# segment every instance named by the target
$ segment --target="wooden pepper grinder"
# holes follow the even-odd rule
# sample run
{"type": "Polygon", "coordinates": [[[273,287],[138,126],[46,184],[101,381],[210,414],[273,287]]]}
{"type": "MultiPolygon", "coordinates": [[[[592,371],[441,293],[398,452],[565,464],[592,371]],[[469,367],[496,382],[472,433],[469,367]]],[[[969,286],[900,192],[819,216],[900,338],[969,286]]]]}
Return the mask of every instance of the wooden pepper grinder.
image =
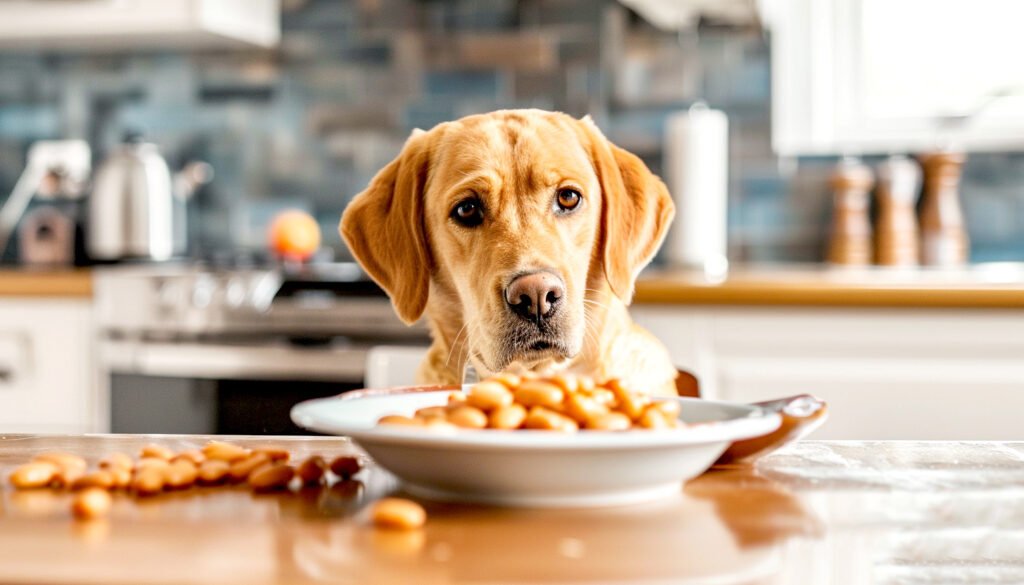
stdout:
{"type": "Polygon", "coordinates": [[[920,186],[921,173],[917,163],[901,155],[892,155],[877,168],[878,184],[876,198],[878,205],[878,212],[876,224],[876,262],[881,265],[890,266],[913,266],[919,263],[919,237],[915,206],[920,186]]]}
{"type": "Polygon", "coordinates": [[[919,156],[924,172],[924,191],[920,214],[921,236],[921,256],[923,264],[934,266],[957,266],[965,264],[968,258],[969,244],[960,203],[958,191],[962,168],[966,157],[962,152],[936,152],[919,156]]]}
{"type": "Polygon", "coordinates": [[[844,158],[837,166],[830,182],[834,193],[833,219],[828,252],[828,261],[835,264],[848,265],[868,265],[872,262],[871,228],[868,212],[869,193],[874,181],[870,169],[858,160],[851,158],[844,158]]]}

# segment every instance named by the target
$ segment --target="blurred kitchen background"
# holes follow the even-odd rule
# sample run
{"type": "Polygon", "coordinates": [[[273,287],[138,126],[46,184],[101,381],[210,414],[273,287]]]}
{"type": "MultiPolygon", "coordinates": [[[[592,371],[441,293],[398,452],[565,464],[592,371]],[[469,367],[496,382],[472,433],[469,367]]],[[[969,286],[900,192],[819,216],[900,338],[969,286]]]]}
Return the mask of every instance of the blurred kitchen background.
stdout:
{"type": "Polygon", "coordinates": [[[871,416],[891,400],[927,403],[945,388],[953,399],[969,385],[994,401],[1024,384],[1018,359],[1024,344],[1024,130],[1024,66],[1015,57],[1024,44],[1013,27],[1024,14],[1014,1],[806,0],[98,0],[62,2],[0,1],[0,205],[8,197],[9,244],[0,244],[0,292],[0,385],[14,389],[0,431],[293,432],[283,415],[295,400],[372,383],[401,383],[426,340],[423,328],[401,329],[377,289],[354,268],[335,228],[343,208],[396,153],[412,129],[498,108],[540,108],[592,116],[613,142],[637,154],[669,182],[690,231],[671,237],[639,299],[638,316],[667,341],[680,366],[698,373],[706,395],[743,401],[807,391],[824,395],[837,412],[830,436],[846,438],[1020,438],[1012,426],[962,424],[956,405],[904,427],[895,414],[871,416]],[[268,253],[268,226],[286,209],[311,215],[323,238],[310,258],[268,253]],[[876,262],[903,268],[869,269],[876,262]]]}

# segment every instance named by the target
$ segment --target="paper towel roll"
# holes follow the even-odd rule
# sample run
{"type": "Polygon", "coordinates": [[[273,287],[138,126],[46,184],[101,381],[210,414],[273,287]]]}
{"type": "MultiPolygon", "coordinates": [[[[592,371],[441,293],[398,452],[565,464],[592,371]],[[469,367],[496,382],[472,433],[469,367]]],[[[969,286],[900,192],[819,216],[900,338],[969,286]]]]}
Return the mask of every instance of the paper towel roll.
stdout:
{"type": "Polygon", "coordinates": [[[676,205],[676,217],[668,237],[664,254],[671,265],[701,268],[710,273],[724,272],[727,267],[728,122],[727,116],[722,111],[710,109],[699,103],[686,111],[673,114],[668,118],[665,131],[664,166],[665,180],[676,205]]]}

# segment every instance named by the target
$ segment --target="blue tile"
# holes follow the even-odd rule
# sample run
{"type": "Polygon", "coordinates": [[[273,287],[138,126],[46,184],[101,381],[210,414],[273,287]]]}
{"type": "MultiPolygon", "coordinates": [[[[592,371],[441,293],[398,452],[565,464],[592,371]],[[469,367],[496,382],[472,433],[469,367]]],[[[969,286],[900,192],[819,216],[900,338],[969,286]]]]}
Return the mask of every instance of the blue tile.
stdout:
{"type": "Polygon", "coordinates": [[[470,71],[437,71],[424,73],[424,91],[428,96],[436,98],[488,97],[497,100],[502,89],[501,77],[498,72],[470,71]]]}
{"type": "MultiPolygon", "coordinates": [[[[13,54],[0,52],[0,200],[10,191],[30,142],[67,133],[87,134],[100,157],[128,127],[142,127],[174,166],[196,157],[210,162],[217,172],[213,183],[194,200],[200,245],[209,247],[258,246],[261,215],[285,205],[300,205],[314,212],[325,230],[325,243],[343,255],[342,245],[329,228],[349,197],[363,189],[374,173],[392,157],[411,128],[426,128],[467,114],[514,107],[558,108],[576,116],[593,113],[609,136],[634,149],[658,173],[665,116],[689,105],[695,90],[685,88],[649,99],[659,79],[647,79],[626,104],[617,102],[612,87],[623,72],[603,69],[608,48],[603,23],[610,10],[626,10],[613,0],[548,0],[532,3],[513,0],[305,0],[283,14],[284,45],[276,51],[154,51],[127,55],[68,51],[13,54]],[[517,31],[552,36],[558,59],[541,74],[518,71],[499,63],[493,70],[458,62],[458,52],[444,52],[460,35],[513,34],[517,31]]],[[[827,178],[835,157],[800,157],[795,176],[782,176],[770,147],[770,76],[768,43],[760,34],[710,27],[700,30],[693,54],[678,47],[678,39],[630,16],[625,19],[631,46],[658,48],[630,53],[639,71],[674,72],[674,67],[693,67],[695,79],[679,76],[730,117],[731,143],[729,217],[731,254],[737,259],[770,261],[820,259],[832,210],[827,178]]],[[[962,200],[977,260],[1023,260],[1024,248],[1024,153],[985,153],[968,156],[962,184],[962,200]]]]}

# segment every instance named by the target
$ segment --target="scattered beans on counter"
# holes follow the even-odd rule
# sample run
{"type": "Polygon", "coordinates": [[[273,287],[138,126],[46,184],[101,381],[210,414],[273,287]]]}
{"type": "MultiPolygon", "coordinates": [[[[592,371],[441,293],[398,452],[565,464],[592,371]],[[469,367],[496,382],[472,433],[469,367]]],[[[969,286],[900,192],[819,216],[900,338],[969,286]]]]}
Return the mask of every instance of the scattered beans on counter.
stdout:
{"type": "Polygon", "coordinates": [[[140,457],[145,458],[155,458],[170,461],[174,456],[174,452],[168,448],[157,444],[150,444],[143,447],[140,453],[140,457]]]}
{"type": "Polygon", "coordinates": [[[270,458],[264,453],[255,452],[247,457],[232,464],[229,470],[229,479],[236,483],[246,481],[254,470],[266,463],[270,462],[270,458]]]}
{"type": "Polygon", "coordinates": [[[336,457],[329,463],[320,455],[309,456],[297,466],[290,465],[291,453],[286,449],[271,445],[251,449],[221,441],[211,441],[202,448],[177,452],[160,444],[148,444],[140,450],[138,460],[118,452],[105,455],[91,471],[84,458],[68,453],[43,453],[13,470],[9,477],[10,484],[17,489],[65,488],[74,491],[71,507],[73,517],[84,520],[105,516],[111,508],[111,491],[122,490],[137,497],[151,497],[168,491],[187,490],[197,486],[215,486],[229,483],[244,484],[256,492],[282,491],[304,487],[326,486],[335,481],[348,481],[362,470],[363,464],[359,457],[348,455],[336,457]]]}
{"type": "Polygon", "coordinates": [[[79,492],[75,497],[72,503],[72,512],[75,517],[79,519],[86,520],[104,516],[109,512],[112,504],[112,499],[110,493],[105,489],[98,487],[90,487],[79,492]]]}
{"type": "Polygon", "coordinates": [[[412,530],[422,527],[426,520],[426,512],[422,506],[410,500],[399,498],[383,498],[375,503],[372,508],[372,518],[375,525],[381,528],[404,530],[412,530]]]}
{"type": "Polygon", "coordinates": [[[210,486],[219,485],[226,482],[231,466],[226,460],[210,459],[202,463],[199,467],[197,480],[200,485],[210,486]]]}
{"type": "Polygon", "coordinates": [[[362,469],[362,464],[358,458],[353,456],[340,456],[333,460],[330,465],[331,471],[342,479],[350,479],[362,469]]]}
{"type": "Polygon", "coordinates": [[[230,462],[234,462],[249,456],[251,450],[235,445],[219,441],[212,441],[202,448],[203,454],[209,459],[224,460],[230,462]]]}
{"type": "Polygon", "coordinates": [[[301,481],[303,486],[314,486],[320,484],[327,470],[327,464],[323,457],[315,455],[308,458],[300,464],[296,471],[297,475],[301,481]]]}
{"type": "Polygon", "coordinates": [[[268,461],[252,472],[249,478],[249,484],[255,491],[268,491],[288,488],[289,483],[295,475],[295,471],[293,467],[287,464],[268,461]]]}
{"type": "Polygon", "coordinates": [[[50,462],[42,461],[35,461],[20,466],[14,470],[10,477],[10,481],[16,488],[25,489],[40,488],[49,486],[53,481],[59,471],[58,467],[50,462]]]}

